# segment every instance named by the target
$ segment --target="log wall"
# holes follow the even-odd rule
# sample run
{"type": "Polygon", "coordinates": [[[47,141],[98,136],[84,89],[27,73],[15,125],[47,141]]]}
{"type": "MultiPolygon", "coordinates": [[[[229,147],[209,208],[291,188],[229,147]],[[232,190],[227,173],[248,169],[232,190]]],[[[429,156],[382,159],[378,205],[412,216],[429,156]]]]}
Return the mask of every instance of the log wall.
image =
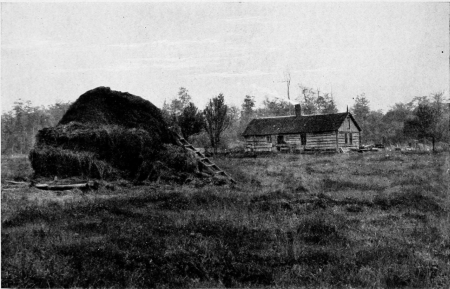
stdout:
{"type": "MultiPolygon", "coordinates": [[[[353,148],[358,148],[360,144],[359,141],[359,133],[355,127],[356,131],[352,131],[352,143],[349,142],[345,143],[345,133],[349,138],[349,131],[336,131],[320,133],[306,133],[306,146],[301,145],[301,138],[300,134],[294,134],[284,135],[284,141],[290,149],[301,150],[336,150],[340,147],[353,148]],[[339,142],[337,147],[336,140],[339,142]]],[[[277,146],[277,135],[273,135],[268,138],[268,136],[254,136],[246,137],[246,151],[260,152],[269,151],[275,151],[277,146]]]]}
{"type": "Polygon", "coordinates": [[[250,137],[245,137],[246,144],[245,151],[252,152],[263,152],[272,151],[274,147],[272,143],[273,142],[269,142],[267,136],[248,136],[250,137]]]}
{"type": "MultiPolygon", "coordinates": [[[[347,132],[343,132],[339,131],[338,136],[339,143],[339,147],[360,148],[359,147],[360,143],[359,142],[359,132],[352,132],[352,141],[351,145],[350,142],[345,143],[345,133],[347,132]]],[[[347,133],[347,138],[349,137],[349,133],[347,133]]]]}
{"type": "Polygon", "coordinates": [[[322,133],[307,133],[306,136],[306,144],[305,149],[329,150],[335,150],[337,149],[336,144],[336,132],[326,132],[322,133]]]}
{"type": "Polygon", "coordinates": [[[360,133],[358,129],[353,121],[350,117],[347,117],[342,124],[339,129],[338,135],[339,147],[355,148],[359,148],[360,143],[359,142],[360,137],[360,133]],[[347,132],[347,140],[350,132],[352,135],[352,143],[349,142],[345,143],[345,135],[347,132]]]}

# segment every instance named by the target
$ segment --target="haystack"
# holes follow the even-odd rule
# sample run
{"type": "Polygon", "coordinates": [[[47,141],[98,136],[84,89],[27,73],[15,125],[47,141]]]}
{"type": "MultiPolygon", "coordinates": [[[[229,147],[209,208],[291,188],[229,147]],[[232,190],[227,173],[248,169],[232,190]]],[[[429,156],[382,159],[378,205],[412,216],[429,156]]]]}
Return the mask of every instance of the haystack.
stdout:
{"type": "Polygon", "coordinates": [[[180,147],[176,146],[176,137],[168,127],[163,118],[160,110],[150,102],[132,94],[114,91],[107,87],[98,87],[83,94],[70,107],[57,126],[40,130],[36,137],[36,145],[30,153],[30,160],[36,176],[65,178],[78,176],[83,177],[102,179],[110,179],[123,178],[133,180],[141,180],[158,177],[162,171],[171,171],[175,173],[185,173],[193,172],[196,168],[196,162],[189,154],[180,147]]]}

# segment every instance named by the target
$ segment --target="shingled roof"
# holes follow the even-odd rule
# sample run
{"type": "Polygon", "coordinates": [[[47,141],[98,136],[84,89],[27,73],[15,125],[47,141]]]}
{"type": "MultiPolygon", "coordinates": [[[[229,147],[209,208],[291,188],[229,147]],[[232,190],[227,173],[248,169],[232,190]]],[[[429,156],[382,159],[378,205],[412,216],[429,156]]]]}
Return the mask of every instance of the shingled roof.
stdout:
{"type": "Polygon", "coordinates": [[[253,119],[248,125],[242,136],[261,135],[287,134],[308,133],[314,133],[338,130],[348,114],[351,118],[360,132],[361,130],[353,117],[350,113],[344,113],[326,114],[322,115],[298,116],[274,117],[253,119]]]}

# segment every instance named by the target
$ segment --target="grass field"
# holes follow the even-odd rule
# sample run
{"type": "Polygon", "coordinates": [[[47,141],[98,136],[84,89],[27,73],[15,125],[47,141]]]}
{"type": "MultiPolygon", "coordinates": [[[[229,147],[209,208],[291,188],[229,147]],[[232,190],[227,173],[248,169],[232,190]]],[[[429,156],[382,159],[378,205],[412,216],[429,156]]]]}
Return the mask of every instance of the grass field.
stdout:
{"type": "MultiPolygon", "coordinates": [[[[378,288],[419,287],[446,288],[450,282],[450,218],[449,179],[450,159],[448,154],[409,154],[380,152],[371,154],[345,154],[325,156],[293,155],[251,159],[232,159],[222,158],[214,160],[238,181],[238,186],[216,186],[156,184],[135,187],[123,184],[88,192],[75,191],[57,192],[39,191],[33,188],[2,191],[2,287],[113,287],[117,288],[172,287],[262,287],[378,288]]],[[[10,169],[8,177],[14,178],[14,169],[10,169]]]]}

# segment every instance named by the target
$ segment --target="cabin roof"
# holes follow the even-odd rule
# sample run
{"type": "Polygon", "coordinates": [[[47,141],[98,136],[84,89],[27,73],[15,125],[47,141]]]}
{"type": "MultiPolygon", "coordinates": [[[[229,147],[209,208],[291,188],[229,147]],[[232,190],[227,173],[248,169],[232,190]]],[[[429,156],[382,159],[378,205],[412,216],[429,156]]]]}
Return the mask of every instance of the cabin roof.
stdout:
{"type": "Polygon", "coordinates": [[[299,116],[278,117],[262,118],[253,119],[248,125],[243,134],[244,136],[259,135],[288,134],[303,133],[314,133],[339,130],[338,129],[349,115],[360,132],[361,129],[351,114],[351,113],[346,112],[344,113],[327,114],[321,115],[299,116]]]}

